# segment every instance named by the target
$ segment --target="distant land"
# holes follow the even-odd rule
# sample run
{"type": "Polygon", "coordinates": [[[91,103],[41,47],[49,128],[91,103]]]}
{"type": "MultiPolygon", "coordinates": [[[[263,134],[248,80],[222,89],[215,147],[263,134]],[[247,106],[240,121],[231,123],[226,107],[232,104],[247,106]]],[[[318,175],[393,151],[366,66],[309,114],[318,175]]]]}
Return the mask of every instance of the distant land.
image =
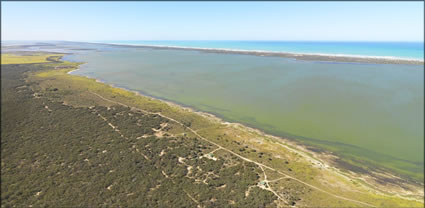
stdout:
{"type": "Polygon", "coordinates": [[[276,56],[308,60],[331,61],[358,62],[387,63],[410,63],[423,64],[424,54],[424,46],[423,42],[358,42],[354,41],[350,42],[333,41],[98,41],[94,43],[101,43],[121,45],[136,46],[154,47],[158,48],[173,49],[201,50],[211,52],[238,53],[244,54],[259,55],[276,56]]]}

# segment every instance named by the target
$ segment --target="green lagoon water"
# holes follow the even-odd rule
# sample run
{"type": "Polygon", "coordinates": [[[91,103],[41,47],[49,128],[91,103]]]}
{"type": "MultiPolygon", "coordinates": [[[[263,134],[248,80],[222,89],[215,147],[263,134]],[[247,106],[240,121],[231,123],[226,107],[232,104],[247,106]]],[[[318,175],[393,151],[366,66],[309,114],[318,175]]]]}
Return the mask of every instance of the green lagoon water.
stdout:
{"type": "Polygon", "coordinates": [[[363,160],[384,166],[419,179],[423,178],[424,158],[424,67],[411,65],[362,64],[298,61],[284,58],[231,54],[208,53],[195,51],[133,48],[122,48],[108,51],[71,55],[65,59],[88,62],[73,73],[99,79],[111,84],[180,103],[202,111],[210,112],[220,116],[226,120],[240,122],[279,136],[286,136],[304,142],[326,148],[350,160],[363,160]]]}

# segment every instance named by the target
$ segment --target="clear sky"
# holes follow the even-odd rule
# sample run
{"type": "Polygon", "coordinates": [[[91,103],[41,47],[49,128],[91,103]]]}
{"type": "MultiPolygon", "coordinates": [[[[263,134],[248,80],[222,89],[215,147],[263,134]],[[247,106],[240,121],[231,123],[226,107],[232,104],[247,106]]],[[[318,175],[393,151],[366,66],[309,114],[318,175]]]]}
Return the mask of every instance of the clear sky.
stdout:
{"type": "Polygon", "coordinates": [[[419,2],[1,2],[1,27],[2,40],[179,40],[304,40],[347,41],[424,41],[424,2],[419,2]]]}

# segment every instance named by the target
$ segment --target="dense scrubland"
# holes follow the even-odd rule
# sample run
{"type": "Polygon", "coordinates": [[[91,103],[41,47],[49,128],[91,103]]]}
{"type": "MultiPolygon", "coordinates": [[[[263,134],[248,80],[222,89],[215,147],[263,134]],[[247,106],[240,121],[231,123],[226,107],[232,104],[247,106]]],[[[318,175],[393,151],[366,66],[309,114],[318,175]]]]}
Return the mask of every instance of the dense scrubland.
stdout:
{"type": "MultiPolygon", "coordinates": [[[[50,101],[45,97],[30,90],[33,83],[23,83],[22,72],[38,68],[31,65],[10,65],[2,67],[2,164],[2,206],[49,206],[53,207],[74,206],[96,206],[165,207],[194,207],[198,204],[220,206],[226,205],[264,207],[273,203],[276,197],[271,193],[255,186],[259,180],[259,168],[254,165],[229,156],[224,161],[225,154],[216,161],[201,156],[214,148],[209,144],[198,139],[183,136],[175,137],[166,136],[159,138],[153,135],[156,129],[161,129],[161,124],[169,122],[158,116],[147,115],[121,106],[84,108],[74,108],[55,101],[50,101]],[[109,123],[118,127],[112,129],[109,123]],[[249,194],[245,194],[250,186],[249,194]]],[[[58,90],[53,87],[52,92],[58,90]]]]}
{"type": "Polygon", "coordinates": [[[1,189],[2,207],[44,206],[55,207],[73,206],[86,207],[113,206],[136,207],[286,207],[290,206],[307,207],[423,207],[423,202],[405,199],[395,194],[383,193],[359,180],[355,180],[310,159],[301,151],[295,151],[291,145],[281,143],[259,133],[237,125],[222,124],[211,118],[147,97],[136,96],[130,92],[103,84],[87,78],[69,75],[69,71],[78,67],[78,63],[62,62],[59,55],[42,54],[25,64],[3,64],[20,62],[2,62],[1,75],[2,106],[1,111],[1,189]]]}

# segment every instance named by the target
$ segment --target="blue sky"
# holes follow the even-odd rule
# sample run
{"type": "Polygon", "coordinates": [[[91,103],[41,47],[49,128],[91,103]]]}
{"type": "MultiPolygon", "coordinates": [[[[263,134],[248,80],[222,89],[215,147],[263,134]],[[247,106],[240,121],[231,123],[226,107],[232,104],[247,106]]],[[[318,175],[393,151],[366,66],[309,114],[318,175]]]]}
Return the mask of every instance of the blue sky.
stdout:
{"type": "Polygon", "coordinates": [[[423,2],[1,2],[2,9],[1,32],[3,40],[180,40],[309,40],[342,41],[423,41],[424,35],[424,19],[423,2]]]}

